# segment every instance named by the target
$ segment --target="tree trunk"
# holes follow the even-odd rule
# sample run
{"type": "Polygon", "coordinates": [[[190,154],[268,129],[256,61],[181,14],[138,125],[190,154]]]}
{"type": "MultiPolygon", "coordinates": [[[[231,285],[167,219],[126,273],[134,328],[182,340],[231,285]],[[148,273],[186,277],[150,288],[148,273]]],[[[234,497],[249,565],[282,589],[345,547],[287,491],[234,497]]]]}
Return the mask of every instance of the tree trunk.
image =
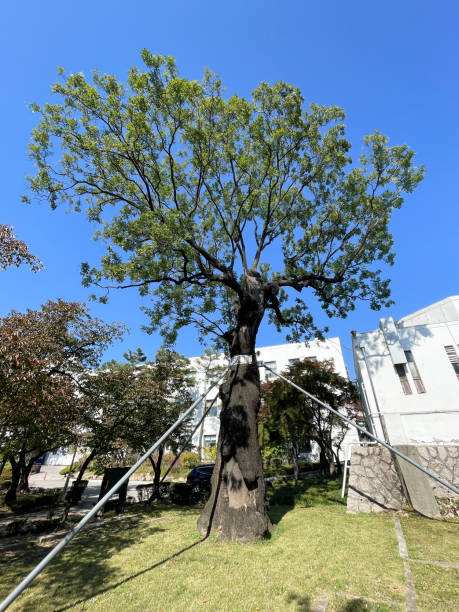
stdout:
{"type": "Polygon", "coordinates": [[[298,484],[299,474],[299,447],[297,443],[293,441],[292,446],[292,454],[293,466],[294,484],[296,485],[298,484]]]}
{"type": "Polygon", "coordinates": [[[205,535],[215,532],[220,541],[236,540],[246,542],[261,539],[272,529],[265,501],[265,483],[257,429],[257,416],[260,404],[260,380],[255,351],[255,340],[261,318],[259,306],[251,299],[242,304],[237,312],[238,324],[231,338],[230,356],[243,355],[251,358],[252,363],[239,363],[231,367],[229,378],[220,388],[220,396],[223,405],[220,417],[220,432],[217,447],[216,463],[212,477],[212,490],[211,495],[198,520],[198,530],[205,535]]]}
{"type": "Polygon", "coordinates": [[[161,470],[162,460],[164,452],[164,447],[162,444],[158,449],[158,455],[156,463],[151,455],[149,458],[154,472],[153,489],[152,493],[149,499],[150,504],[154,499],[159,498],[159,490],[161,478],[161,470]]]}
{"type": "Polygon", "coordinates": [[[335,460],[336,474],[339,476],[341,476],[343,472],[341,464],[339,457],[339,450],[333,450],[334,460],[335,460]]]}
{"type": "Polygon", "coordinates": [[[17,498],[17,492],[20,480],[21,471],[21,467],[20,463],[15,460],[13,456],[10,456],[9,459],[11,465],[12,471],[12,477],[10,486],[6,493],[5,500],[5,504],[8,505],[12,502],[15,502],[17,498]]]}
{"type": "Polygon", "coordinates": [[[96,457],[98,453],[98,449],[93,449],[85,460],[84,460],[77,477],[75,481],[74,485],[76,488],[83,478],[85,472],[90,462],[96,457]]]}
{"type": "Polygon", "coordinates": [[[18,490],[21,491],[27,492],[30,490],[28,480],[32,467],[36,459],[38,459],[40,455],[35,455],[30,458],[28,462],[23,465],[21,469],[20,481],[18,486],[18,490]]]}
{"type": "Polygon", "coordinates": [[[5,456],[1,458],[0,465],[0,477],[2,473],[7,461],[7,457],[5,456]]]}
{"type": "MultiPolygon", "coordinates": [[[[202,418],[202,421],[200,426],[199,439],[199,456],[201,462],[203,459],[203,442],[204,424],[205,418],[202,418]]],[[[202,413],[201,417],[204,413],[205,409],[205,400],[203,400],[202,403],[202,413]]]]}

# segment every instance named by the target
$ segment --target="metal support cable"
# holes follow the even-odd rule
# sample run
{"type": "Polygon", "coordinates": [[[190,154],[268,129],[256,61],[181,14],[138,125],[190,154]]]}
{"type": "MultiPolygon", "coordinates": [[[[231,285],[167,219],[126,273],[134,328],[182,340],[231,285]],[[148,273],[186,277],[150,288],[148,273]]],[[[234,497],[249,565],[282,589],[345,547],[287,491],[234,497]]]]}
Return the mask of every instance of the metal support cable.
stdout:
{"type": "Polygon", "coordinates": [[[274,371],[262,362],[258,362],[260,367],[264,367],[275,375],[289,384],[305,395],[355,428],[362,433],[374,440],[418,469],[459,496],[459,489],[441,479],[437,476],[426,469],[395,448],[380,439],[350,419],[317,398],[297,385],[292,381],[274,371]]]}
{"type": "MultiPolygon", "coordinates": [[[[161,479],[158,485],[161,485],[170,472],[189,443],[204,419],[206,417],[218,398],[217,395],[212,401],[211,405],[204,411],[202,416],[197,423],[195,427],[183,445],[182,449],[180,451],[176,456],[161,479]]],[[[150,504],[154,500],[154,491],[146,503],[150,504]]]]}
{"type": "Polygon", "coordinates": [[[203,413],[202,417],[200,418],[192,432],[186,440],[182,448],[173,461],[161,479],[160,482],[161,485],[170,472],[189,443],[204,419],[208,414],[212,408],[219,396],[216,396],[212,401],[210,405],[203,413]]]}
{"type": "Polygon", "coordinates": [[[140,466],[167,438],[192,412],[199,403],[205,398],[209,391],[217,385],[230,369],[226,368],[219,378],[202,394],[152,446],[130,469],[83,518],[42,560],[9,594],[0,604],[0,612],[4,612],[7,608],[33,580],[49,563],[73,538],[84,526],[104,505],[109,499],[129,478],[140,466]]]}

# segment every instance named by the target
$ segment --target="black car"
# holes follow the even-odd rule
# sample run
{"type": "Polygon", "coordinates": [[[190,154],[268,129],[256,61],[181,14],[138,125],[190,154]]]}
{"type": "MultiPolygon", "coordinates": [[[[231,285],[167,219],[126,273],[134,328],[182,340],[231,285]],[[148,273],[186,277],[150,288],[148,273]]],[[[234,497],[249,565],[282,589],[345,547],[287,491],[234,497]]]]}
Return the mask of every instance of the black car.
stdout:
{"type": "Polygon", "coordinates": [[[213,470],[215,464],[206,464],[202,465],[199,465],[193,468],[190,472],[187,477],[187,483],[192,486],[197,486],[202,489],[206,488],[210,488],[210,482],[213,470]]]}

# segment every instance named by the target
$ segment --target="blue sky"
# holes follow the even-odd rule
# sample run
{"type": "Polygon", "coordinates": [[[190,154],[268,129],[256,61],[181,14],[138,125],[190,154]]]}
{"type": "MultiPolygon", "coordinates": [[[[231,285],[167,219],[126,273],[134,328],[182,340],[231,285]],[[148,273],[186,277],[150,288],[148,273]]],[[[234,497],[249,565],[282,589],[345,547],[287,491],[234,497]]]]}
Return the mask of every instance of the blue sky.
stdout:
{"type": "MultiPolygon", "coordinates": [[[[340,336],[343,346],[350,347],[350,330],[366,331],[377,327],[380,316],[401,317],[445,297],[459,293],[458,252],[459,213],[457,179],[459,129],[457,119],[459,106],[458,43],[459,4],[453,0],[432,2],[410,0],[375,3],[360,0],[316,2],[306,0],[213,2],[206,0],[161,2],[142,0],[65,3],[51,0],[40,3],[25,2],[3,3],[0,12],[0,56],[2,60],[2,197],[0,222],[13,225],[16,232],[44,262],[47,270],[35,275],[26,269],[12,269],[1,273],[0,317],[14,309],[37,308],[48,299],[86,300],[89,292],[80,285],[80,261],[95,261],[101,248],[91,240],[92,229],[82,215],[64,213],[63,208],[53,212],[43,203],[21,204],[20,197],[26,190],[25,176],[33,170],[25,152],[36,118],[28,109],[28,103],[50,101],[49,87],[56,79],[58,65],[68,73],[83,71],[88,76],[93,68],[125,78],[128,67],[140,63],[139,51],[145,47],[154,52],[175,56],[182,75],[199,80],[206,66],[219,73],[228,92],[246,96],[262,81],[289,81],[300,88],[307,102],[340,105],[346,112],[347,133],[354,146],[354,157],[360,153],[362,136],[377,129],[388,135],[392,144],[407,143],[417,154],[416,162],[426,165],[427,173],[421,185],[394,216],[390,225],[395,239],[396,263],[391,269],[393,308],[374,313],[363,303],[345,320],[329,320],[330,334],[340,336]]],[[[159,336],[148,336],[139,329],[145,321],[135,289],[114,293],[108,305],[91,305],[93,313],[109,321],[122,320],[132,329],[124,342],[113,346],[106,356],[120,358],[124,351],[141,346],[151,359],[161,342],[159,336]]],[[[188,330],[181,336],[176,348],[188,357],[202,352],[193,332],[188,330]]],[[[259,334],[259,346],[282,343],[283,337],[264,324],[259,334]]],[[[350,350],[343,349],[348,368],[353,372],[350,350]]],[[[316,312],[319,321],[326,321],[321,313],[316,312]]]]}

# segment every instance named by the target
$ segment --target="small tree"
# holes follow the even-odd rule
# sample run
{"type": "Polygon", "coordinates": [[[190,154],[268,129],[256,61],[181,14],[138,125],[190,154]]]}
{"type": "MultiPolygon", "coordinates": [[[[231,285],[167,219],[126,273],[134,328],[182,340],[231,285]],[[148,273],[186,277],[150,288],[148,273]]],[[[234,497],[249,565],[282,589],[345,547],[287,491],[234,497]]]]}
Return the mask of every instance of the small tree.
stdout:
{"type": "Polygon", "coordinates": [[[78,211],[86,205],[89,218],[101,226],[97,234],[108,246],[99,266],[82,265],[83,283],[107,287],[137,287],[142,295],[151,294],[155,302],[149,312],[152,330],[159,328],[170,342],[182,327],[193,324],[205,335],[211,332],[237,362],[220,390],[223,405],[212,494],[197,524],[203,533],[216,529],[221,539],[253,540],[262,537],[271,528],[265,505],[265,485],[257,434],[260,382],[255,351],[258,329],[266,314],[278,328],[288,327],[290,339],[308,339],[319,333],[306,302],[295,296],[306,290],[313,294],[329,316],[343,316],[360,300],[367,300],[374,309],[390,304],[389,284],[376,262],[393,264],[392,239],[388,226],[392,211],[402,205],[404,193],[413,191],[422,178],[424,169],[413,167],[413,153],[406,145],[389,147],[387,138],[377,132],[365,138],[365,151],[357,163],[351,161],[342,108],[312,104],[306,109],[299,89],[282,82],[257,86],[250,99],[224,95],[219,77],[207,71],[201,83],[180,77],[173,58],[153,55],[146,50],[142,52],[145,70],[131,69],[125,86],[112,76],[94,73],[91,83],[81,73],[70,76],[52,87],[59,102],[32,109],[42,115],[29,150],[39,169],[31,181],[32,191],[48,199],[52,207],[65,202],[78,211]],[[61,155],[52,155],[56,144],[61,155]]]}
{"type": "Polygon", "coordinates": [[[27,488],[27,479],[34,461],[47,452],[53,451],[74,441],[82,418],[81,380],[87,369],[97,364],[103,350],[122,333],[121,326],[107,324],[90,316],[87,308],[81,304],[59,300],[46,302],[40,310],[27,310],[25,314],[14,311],[0,319],[0,430],[3,434],[0,440],[0,453],[8,458],[12,467],[12,482],[6,499],[13,502],[20,487],[27,488]]]}
{"type": "MultiPolygon", "coordinates": [[[[332,474],[336,466],[340,471],[339,450],[349,426],[335,415],[296,389],[288,383],[279,378],[263,386],[263,428],[269,432],[271,440],[287,442],[291,446],[294,465],[295,481],[298,477],[298,456],[301,449],[310,441],[315,441],[320,449],[320,465],[323,473],[332,474]]],[[[349,418],[354,418],[357,411],[358,393],[355,385],[335,372],[332,362],[317,362],[306,359],[292,364],[284,375],[295,383],[322,401],[349,418]]]]}
{"type": "Polygon", "coordinates": [[[259,434],[264,457],[271,462],[279,463],[282,459],[290,454],[294,469],[293,473],[295,485],[298,481],[299,473],[299,453],[310,444],[310,430],[309,415],[299,410],[297,406],[289,403],[288,393],[287,389],[279,389],[270,382],[266,382],[262,387],[262,400],[261,413],[259,419],[259,434]]]}
{"type": "MultiPolygon", "coordinates": [[[[85,379],[82,389],[87,408],[84,424],[85,435],[84,444],[90,451],[81,465],[76,481],[80,483],[90,463],[97,458],[106,460],[117,456],[121,459],[127,451],[139,453],[144,453],[177,419],[180,415],[191,404],[191,378],[187,360],[173,351],[165,349],[158,351],[154,362],[148,362],[140,349],[133,353],[125,354],[126,363],[111,361],[105,364],[99,371],[91,373],[85,379]]],[[[150,459],[154,473],[154,494],[158,491],[160,483],[162,460],[165,448],[164,443],[150,459]]],[[[186,437],[188,431],[189,419],[173,432],[167,443],[174,450],[186,437]]]]}
{"type": "Polygon", "coordinates": [[[136,380],[134,367],[104,368],[94,371],[88,372],[80,387],[85,408],[82,422],[81,443],[89,451],[81,464],[76,480],[76,487],[80,483],[90,463],[97,458],[110,458],[123,456],[128,449],[123,440],[123,435],[131,420],[134,409],[136,380]]]}
{"type": "MultiPolygon", "coordinates": [[[[123,438],[135,452],[145,453],[155,440],[159,439],[174,423],[185,410],[190,406],[192,399],[192,386],[193,382],[188,360],[174,351],[167,349],[162,349],[156,353],[155,362],[146,362],[142,367],[137,369],[136,376],[135,409],[123,436],[123,438]]],[[[182,445],[189,435],[190,425],[194,415],[190,415],[171,435],[166,442],[159,447],[154,456],[150,456],[150,460],[154,474],[153,498],[158,495],[161,476],[162,461],[166,445],[174,452],[182,445]]]]}

